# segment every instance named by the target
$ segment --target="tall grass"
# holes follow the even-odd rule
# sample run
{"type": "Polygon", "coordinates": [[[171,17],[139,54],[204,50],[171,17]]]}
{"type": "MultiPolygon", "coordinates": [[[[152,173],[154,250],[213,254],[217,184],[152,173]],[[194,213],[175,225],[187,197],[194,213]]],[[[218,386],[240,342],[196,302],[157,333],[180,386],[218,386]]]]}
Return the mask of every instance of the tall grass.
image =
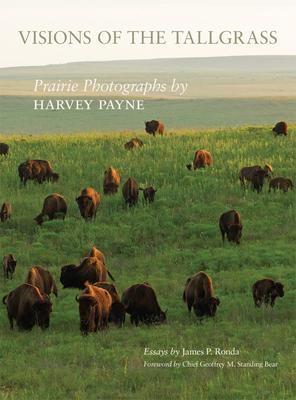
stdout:
{"type": "MultiPolygon", "coordinates": [[[[143,148],[129,152],[122,147],[130,136],[93,134],[66,136],[1,136],[1,140],[10,144],[11,152],[8,158],[0,160],[0,201],[12,202],[13,214],[11,221],[0,225],[0,257],[11,252],[16,256],[18,263],[13,281],[0,280],[0,297],[24,281],[28,268],[35,264],[49,268],[58,282],[61,267],[66,264],[77,263],[94,244],[105,253],[109,270],[114,276],[120,292],[132,284],[146,280],[155,288],[162,309],[168,309],[168,324],[157,327],[132,327],[128,319],[123,329],[119,330],[111,326],[108,331],[84,338],[80,336],[77,304],[74,299],[78,291],[74,289],[61,290],[54,304],[50,329],[44,333],[35,328],[29,333],[10,331],[4,305],[0,311],[1,345],[0,391],[2,399],[132,399],[160,398],[181,399],[295,399],[295,389],[292,371],[295,305],[295,251],[295,228],[294,193],[268,193],[266,186],[259,195],[250,189],[242,190],[238,180],[238,171],[244,165],[272,163],[276,176],[290,177],[295,183],[295,170],[293,166],[293,147],[295,143],[295,127],[291,127],[288,138],[274,138],[266,127],[251,128],[244,127],[230,130],[176,131],[165,137],[140,136],[145,143],[143,148]],[[141,186],[152,185],[158,189],[155,204],[147,205],[140,200],[138,206],[132,209],[125,208],[121,192],[111,197],[103,196],[96,221],[87,224],[80,217],[75,198],[83,187],[91,185],[102,193],[103,171],[111,165],[118,169],[124,181],[132,175],[141,186]],[[239,349],[240,356],[203,356],[198,361],[267,361],[279,363],[277,368],[144,368],[144,361],[155,362],[169,361],[172,357],[144,357],[144,347],[157,349],[218,347],[239,349]],[[201,268],[212,276],[216,295],[222,300],[215,319],[198,324],[194,315],[189,317],[181,298],[185,280],[201,268]],[[29,182],[25,188],[20,185],[17,170],[18,164],[29,158],[49,159],[60,176],[60,182],[40,185],[29,182]],[[277,300],[274,309],[254,309],[250,287],[258,278],[274,277],[285,285],[285,297],[277,300]],[[233,208],[240,212],[244,226],[241,246],[222,245],[218,224],[219,214],[233,208]],[[64,194],[69,207],[65,221],[55,220],[38,227],[32,219],[40,212],[44,197],[53,192],[64,194]],[[195,150],[205,148],[213,154],[214,166],[206,170],[190,172],[184,166],[192,160],[195,150]]],[[[190,356],[185,359],[196,361],[197,357],[190,356]]]]}

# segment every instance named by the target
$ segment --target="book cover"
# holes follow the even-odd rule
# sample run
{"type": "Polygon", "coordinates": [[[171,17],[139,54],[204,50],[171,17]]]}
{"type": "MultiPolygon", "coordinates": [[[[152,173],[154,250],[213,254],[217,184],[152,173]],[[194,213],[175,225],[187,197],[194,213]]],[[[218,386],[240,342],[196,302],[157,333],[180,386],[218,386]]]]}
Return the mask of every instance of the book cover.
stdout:
{"type": "Polygon", "coordinates": [[[255,1],[243,2],[231,0],[122,2],[84,1],[39,3],[35,0],[13,1],[1,5],[0,24],[0,258],[3,270],[0,280],[0,395],[1,399],[99,399],[179,399],[274,400],[295,398],[295,167],[296,102],[295,5],[292,0],[255,1]]]}

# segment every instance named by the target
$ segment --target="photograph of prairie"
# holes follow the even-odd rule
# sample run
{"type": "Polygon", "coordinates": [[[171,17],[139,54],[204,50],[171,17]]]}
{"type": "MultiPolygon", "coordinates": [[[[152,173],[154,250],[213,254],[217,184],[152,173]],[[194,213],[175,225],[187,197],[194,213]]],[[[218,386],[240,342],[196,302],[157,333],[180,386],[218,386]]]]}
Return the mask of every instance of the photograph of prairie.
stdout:
{"type": "MultiPolygon", "coordinates": [[[[0,399],[194,399],[272,399],[295,399],[295,210],[296,56],[231,57],[74,63],[33,67],[0,68],[0,259],[4,266],[0,284],[0,322],[1,342],[0,399]],[[57,93],[35,94],[32,89],[36,80],[82,82],[85,78],[126,83],[153,81],[170,82],[174,79],[188,83],[188,90],[180,97],[161,93],[144,96],[144,111],[33,110],[33,99],[57,99],[57,93]]],[[[89,93],[62,94],[61,98],[134,98],[134,95],[89,93]]]]}

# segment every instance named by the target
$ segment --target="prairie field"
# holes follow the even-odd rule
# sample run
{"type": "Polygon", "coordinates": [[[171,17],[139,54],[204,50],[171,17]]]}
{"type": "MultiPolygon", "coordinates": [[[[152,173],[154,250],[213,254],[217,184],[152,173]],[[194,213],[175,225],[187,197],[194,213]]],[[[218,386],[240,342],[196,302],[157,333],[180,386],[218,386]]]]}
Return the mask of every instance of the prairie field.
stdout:
{"type": "Polygon", "coordinates": [[[259,195],[248,187],[243,191],[237,177],[242,166],[272,164],[274,175],[288,177],[296,181],[295,167],[293,163],[295,144],[296,125],[290,125],[288,137],[273,137],[269,125],[215,129],[174,129],[163,137],[151,137],[138,131],[127,133],[92,133],[43,135],[0,135],[0,141],[10,144],[10,155],[0,159],[0,203],[11,202],[13,211],[12,220],[0,224],[0,260],[4,254],[13,253],[17,260],[16,272],[11,282],[0,278],[0,298],[25,280],[28,269],[34,265],[40,265],[52,272],[59,286],[59,296],[54,299],[50,328],[42,333],[37,327],[26,333],[9,329],[5,306],[0,304],[0,399],[62,399],[169,399],[188,400],[295,399],[295,249],[295,191],[268,193],[267,183],[259,195]],[[161,308],[167,310],[167,323],[160,326],[131,325],[128,316],[122,330],[110,325],[108,330],[84,337],[80,334],[78,307],[75,298],[79,290],[62,288],[59,280],[61,266],[68,264],[78,264],[94,244],[106,254],[107,266],[114,277],[120,293],[132,284],[148,281],[156,291],[161,308]],[[193,312],[190,317],[181,296],[187,278],[203,269],[212,277],[215,293],[221,302],[215,318],[198,322],[193,312]],[[154,204],[144,204],[141,196],[137,206],[129,209],[124,204],[120,188],[115,196],[103,196],[103,171],[110,165],[119,170],[123,183],[132,175],[142,187],[152,185],[158,189],[154,204]],[[49,160],[61,177],[57,183],[36,184],[30,181],[25,188],[20,184],[17,166],[28,158],[49,160]],[[254,308],[251,289],[253,282],[266,276],[284,283],[285,297],[277,299],[274,308],[254,308]],[[40,212],[45,196],[55,192],[63,194],[68,202],[68,213],[65,220],[55,220],[38,227],[33,219],[40,212]],[[240,245],[222,244],[218,223],[219,215],[232,208],[240,212],[243,225],[243,237],[240,245]],[[92,186],[102,194],[102,199],[95,221],[86,223],[80,216],[75,199],[85,186],[92,186]],[[184,165],[192,161],[196,149],[208,149],[214,157],[214,166],[204,170],[188,171],[184,165]],[[212,348],[212,354],[200,356],[144,355],[145,348],[157,350],[212,348]],[[122,145],[135,135],[144,141],[143,148],[127,152],[122,145]],[[224,368],[206,366],[182,367],[184,361],[208,363],[225,363],[224,368]],[[144,363],[166,363],[171,361],[181,363],[181,367],[144,367],[144,363]],[[216,348],[223,350],[238,349],[239,355],[215,354],[216,348]],[[238,362],[263,363],[263,367],[237,367],[238,362]]]}
{"type": "MultiPolygon", "coordinates": [[[[144,130],[144,121],[153,118],[162,120],[168,133],[186,128],[193,129],[197,126],[201,128],[221,128],[236,127],[265,124],[272,128],[277,120],[289,121],[289,125],[296,123],[294,116],[296,103],[295,97],[278,97],[234,98],[186,99],[144,99],[144,110],[104,110],[100,111],[95,105],[89,110],[78,111],[73,109],[65,111],[34,110],[34,99],[30,96],[0,96],[0,128],[2,134],[42,135],[40,134],[61,135],[85,132],[93,133],[100,131],[110,134],[119,130],[133,135],[135,131],[144,130]]],[[[101,97],[93,98],[95,102],[101,97]]],[[[70,100],[78,98],[69,97],[70,100]]]]}

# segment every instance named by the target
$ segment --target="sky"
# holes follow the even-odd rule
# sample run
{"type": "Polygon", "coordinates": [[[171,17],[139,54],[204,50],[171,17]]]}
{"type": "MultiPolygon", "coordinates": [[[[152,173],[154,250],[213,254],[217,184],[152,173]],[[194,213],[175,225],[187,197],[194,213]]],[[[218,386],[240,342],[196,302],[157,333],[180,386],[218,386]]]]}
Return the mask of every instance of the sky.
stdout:
{"type": "Polygon", "coordinates": [[[0,7],[0,44],[1,50],[0,67],[27,65],[37,65],[56,64],[79,61],[97,61],[121,59],[139,59],[185,57],[208,57],[246,55],[283,55],[296,54],[295,44],[296,30],[295,18],[296,12],[296,0],[290,0],[182,0],[151,0],[143,2],[139,0],[112,1],[88,0],[52,0],[43,7],[41,0],[11,0],[0,7]],[[171,30],[210,31],[239,30],[248,36],[249,31],[277,31],[278,43],[274,45],[178,45],[172,44],[171,30]],[[34,31],[83,30],[91,31],[92,43],[87,45],[45,45],[23,44],[18,31],[34,31]],[[128,30],[166,30],[167,43],[163,45],[129,45],[125,32],[128,30]],[[122,39],[118,45],[103,45],[97,42],[96,33],[106,30],[108,31],[119,30],[123,31],[122,39]]]}

